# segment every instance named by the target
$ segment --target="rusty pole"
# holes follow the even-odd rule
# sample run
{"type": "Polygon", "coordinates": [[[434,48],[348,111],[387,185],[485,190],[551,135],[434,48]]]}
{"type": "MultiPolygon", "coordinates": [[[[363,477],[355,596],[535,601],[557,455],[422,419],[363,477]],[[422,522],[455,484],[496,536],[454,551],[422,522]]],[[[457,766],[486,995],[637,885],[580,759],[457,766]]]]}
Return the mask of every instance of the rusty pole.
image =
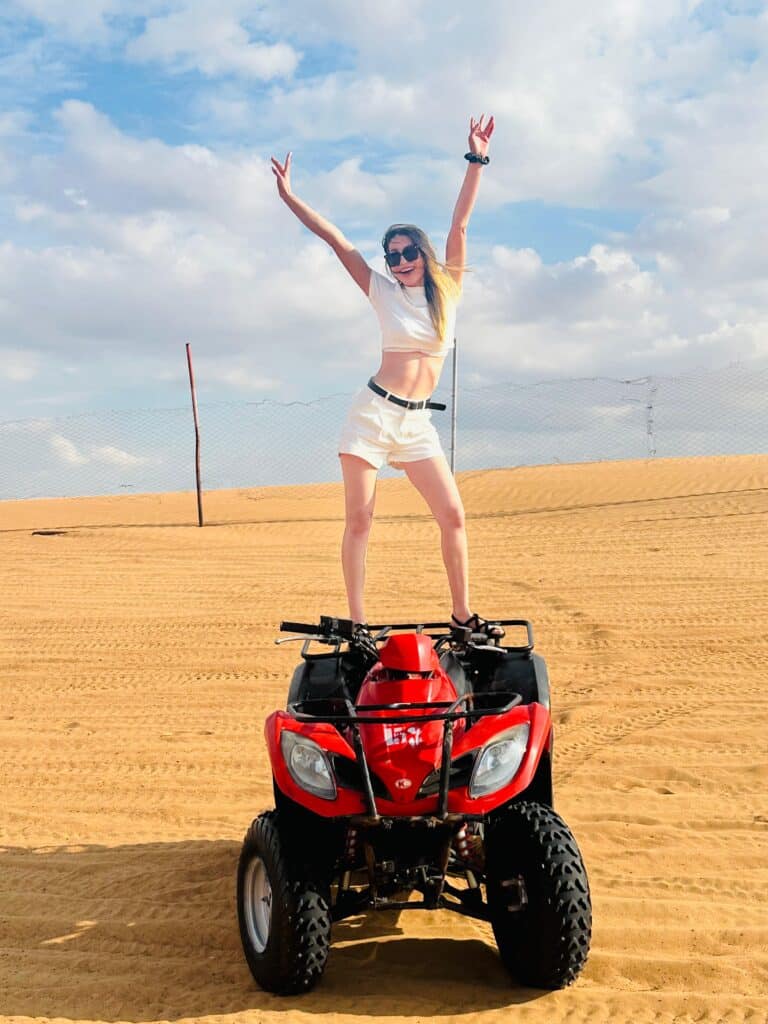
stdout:
{"type": "Polygon", "coordinates": [[[196,480],[198,515],[198,524],[201,528],[204,525],[202,499],[200,471],[200,439],[196,393],[192,363],[191,350],[190,344],[186,343],[186,349],[190,383],[195,430],[196,444],[196,451],[195,455],[196,467],[196,480]]]}

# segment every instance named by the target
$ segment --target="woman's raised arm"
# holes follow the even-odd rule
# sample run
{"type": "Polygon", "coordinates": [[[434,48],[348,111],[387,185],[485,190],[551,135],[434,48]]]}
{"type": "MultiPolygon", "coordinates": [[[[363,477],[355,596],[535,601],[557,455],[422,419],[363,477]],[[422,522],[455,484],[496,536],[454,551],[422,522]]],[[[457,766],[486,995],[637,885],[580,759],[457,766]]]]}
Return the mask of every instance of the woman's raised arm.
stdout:
{"type": "MultiPolygon", "coordinates": [[[[449,272],[460,287],[466,258],[466,232],[469,220],[477,195],[484,164],[480,162],[469,162],[464,181],[457,200],[446,244],[446,262],[449,272]]],[[[494,129],[494,119],[492,115],[483,129],[483,114],[478,121],[470,120],[469,151],[481,157],[487,156],[489,141],[494,129]]]]}
{"type": "Polygon", "coordinates": [[[278,191],[281,198],[303,224],[324,241],[329,244],[352,277],[367,296],[369,290],[371,270],[360,253],[336,226],[316,212],[307,204],[293,194],[290,181],[290,169],[292,155],[289,151],[283,165],[272,156],[272,170],[277,180],[278,191]]]}

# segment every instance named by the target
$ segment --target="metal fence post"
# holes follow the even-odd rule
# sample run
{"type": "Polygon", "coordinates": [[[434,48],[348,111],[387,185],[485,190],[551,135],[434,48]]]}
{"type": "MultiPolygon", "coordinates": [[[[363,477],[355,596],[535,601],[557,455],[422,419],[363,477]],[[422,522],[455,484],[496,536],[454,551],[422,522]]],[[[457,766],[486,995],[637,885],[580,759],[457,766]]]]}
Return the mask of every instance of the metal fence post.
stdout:
{"type": "Polygon", "coordinates": [[[195,457],[196,469],[196,481],[198,516],[198,524],[201,528],[204,524],[200,470],[200,438],[196,392],[194,378],[191,353],[191,345],[187,343],[186,348],[192,403],[196,443],[195,457]]]}
{"type": "Polygon", "coordinates": [[[654,405],[658,388],[658,384],[653,377],[649,377],[648,381],[651,386],[648,395],[646,407],[646,425],[648,449],[648,453],[651,458],[657,454],[654,421],[654,405]]]}

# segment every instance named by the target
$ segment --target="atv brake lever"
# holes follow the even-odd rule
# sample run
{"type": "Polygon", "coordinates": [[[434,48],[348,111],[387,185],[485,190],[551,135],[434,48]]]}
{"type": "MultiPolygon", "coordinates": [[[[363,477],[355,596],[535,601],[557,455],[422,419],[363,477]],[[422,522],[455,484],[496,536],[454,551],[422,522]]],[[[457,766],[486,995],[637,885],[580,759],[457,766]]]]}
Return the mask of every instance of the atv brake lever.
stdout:
{"type": "Polygon", "coordinates": [[[325,635],[300,635],[298,636],[292,636],[284,638],[278,638],[274,639],[274,644],[279,645],[288,642],[300,640],[315,640],[328,643],[336,642],[325,635]]]}

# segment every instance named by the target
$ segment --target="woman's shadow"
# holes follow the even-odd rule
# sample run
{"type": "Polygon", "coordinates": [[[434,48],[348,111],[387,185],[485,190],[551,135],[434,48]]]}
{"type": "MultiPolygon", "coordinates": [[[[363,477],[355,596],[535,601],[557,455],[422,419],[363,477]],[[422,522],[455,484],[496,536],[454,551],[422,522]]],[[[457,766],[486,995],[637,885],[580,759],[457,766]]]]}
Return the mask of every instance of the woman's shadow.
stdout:
{"type": "Polygon", "coordinates": [[[440,930],[440,938],[403,938],[403,914],[380,913],[336,923],[325,976],[314,991],[299,997],[275,997],[258,989],[244,962],[236,919],[235,880],[239,843],[221,840],[147,844],[128,846],[27,849],[0,848],[0,918],[7,922],[0,961],[1,1012],[11,1017],[41,1017],[134,1022],[235,1013],[250,1009],[360,1015],[433,1016],[472,1012],[533,1000],[545,993],[512,985],[489,938],[449,938],[457,923],[448,911],[429,916],[429,929],[440,930]]]}

